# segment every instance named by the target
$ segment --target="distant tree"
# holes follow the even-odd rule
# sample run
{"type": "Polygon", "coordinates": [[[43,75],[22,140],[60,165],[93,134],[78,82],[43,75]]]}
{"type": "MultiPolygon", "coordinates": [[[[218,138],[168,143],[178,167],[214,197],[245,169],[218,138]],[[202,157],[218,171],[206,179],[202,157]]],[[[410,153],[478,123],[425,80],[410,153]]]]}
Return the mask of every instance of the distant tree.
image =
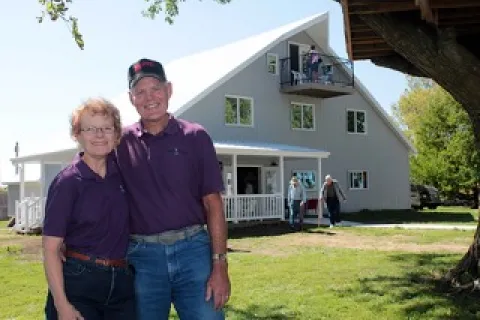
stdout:
{"type": "Polygon", "coordinates": [[[407,76],[408,87],[397,103],[392,106],[392,111],[394,119],[404,132],[413,143],[415,138],[413,133],[418,129],[419,121],[419,115],[424,112],[424,108],[429,102],[434,91],[430,90],[435,84],[430,79],[407,76]]]}
{"type": "Polygon", "coordinates": [[[403,105],[408,100],[409,108],[399,108],[407,122],[413,122],[409,127],[412,138],[419,154],[411,156],[411,176],[414,181],[434,185],[440,189],[443,193],[450,196],[460,191],[470,191],[475,189],[480,178],[480,157],[475,145],[473,129],[468,115],[457,101],[447,92],[435,83],[428,87],[416,86],[401,97],[399,105],[403,105]],[[411,114],[407,113],[421,108],[422,112],[411,114]]]}
{"type": "Polygon", "coordinates": [[[449,196],[454,194],[461,190],[474,190],[480,180],[480,157],[475,145],[473,129],[468,115],[458,102],[447,92],[432,81],[422,78],[408,77],[408,88],[392,108],[395,121],[400,124],[405,133],[415,146],[418,153],[410,156],[411,178],[413,182],[433,185],[439,188],[445,194],[449,196]]]}
{"type": "MultiPolygon", "coordinates": [[[[74,0],[37,0],[43,7],[40,17],[37,17],[38,22],[41,23],[48,17],[51,21],[62,21],[66,23],[76,43],[80,49],[84,50],[84,39],[79,29],[78,20],[75,16],[68,15],[68,11],[74,0]]],[[[148,4],[146,9],[142,11],[142,15],[153,20],[161,12],[165,12],[165,21],[170,24],[173,24],[175,18],[179,13],[179,2],[186,2],[186,0],[143,0],[148,3],[148,4]]],[[[212,0],[221,4],[225,4],[231,2],[231,0],[212,0]]]]}

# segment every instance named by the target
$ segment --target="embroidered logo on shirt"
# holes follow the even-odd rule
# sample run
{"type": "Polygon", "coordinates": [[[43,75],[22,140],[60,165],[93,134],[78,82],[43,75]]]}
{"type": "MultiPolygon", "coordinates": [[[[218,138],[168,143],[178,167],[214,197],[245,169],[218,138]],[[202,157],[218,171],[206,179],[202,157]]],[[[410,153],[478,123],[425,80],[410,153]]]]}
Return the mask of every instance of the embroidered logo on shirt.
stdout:
{"type": "Polygon", "coordinates": [[[178,148],[174,148],[173,150],[173,154],[176,156],[179,155],[179,151],[178,148]]]}
{"type": "Polygon", "coordinates": [[[125,189],[124,189],[123,185],[120,185],[120,191],[123,193],[125,193],[125,189]]]}

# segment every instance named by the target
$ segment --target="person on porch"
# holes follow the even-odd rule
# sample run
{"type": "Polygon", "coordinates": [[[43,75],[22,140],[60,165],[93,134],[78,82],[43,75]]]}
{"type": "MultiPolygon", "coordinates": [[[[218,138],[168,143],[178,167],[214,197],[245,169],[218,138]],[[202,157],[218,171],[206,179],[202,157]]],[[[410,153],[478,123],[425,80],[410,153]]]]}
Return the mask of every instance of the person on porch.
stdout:
{"type": "Polygon", "coordinates": [[[291,229],[294,230],[295,228],[295,222],[298,216],[301,219],[300,215],[301,211],[304,206],[306,202],[306,192],[302,184],[301,184],[296,176],[293,176],[291,179],[288,191],[287,200],[289,207],[289,224],[291,229]]]}
{"type": "Polygon", "coordinates": [[[124,187],[112,151],[118,143],[122,131],[119,110],[108,101],[101,99],[90,99],[73,112],[71,119],[71,135],[79,144],[82,150],[72,162],[55,177],[49,188],[46,201],[43,229],[43,244],[44,266],[49,289],[45,308],[46,320],[62,319],[87,320],[116,319],[136,319],[134,276],[126,261],[127,248],[129,239],[129,209],[124,187]]]}
{"type": "Polygon", "coordinates": [[[325,180],[320,192],[322,205],[325,200],[327,208],[329,212],[330,224],[330,228],[341,222],[340,213],[340,196],[344,202],[347,200],[345,194],[337,180],[332,178],[331,175],[326,175],[325,180]]]}

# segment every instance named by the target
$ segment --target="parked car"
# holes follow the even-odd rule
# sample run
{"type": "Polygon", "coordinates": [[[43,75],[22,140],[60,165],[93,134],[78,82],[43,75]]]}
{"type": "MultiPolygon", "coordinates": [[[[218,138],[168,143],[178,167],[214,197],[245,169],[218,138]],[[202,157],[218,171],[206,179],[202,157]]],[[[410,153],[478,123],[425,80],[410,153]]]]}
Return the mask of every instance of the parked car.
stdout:
{"type": "Polygon", "coordinates": [[[426,207],[430,209],[435,209],[442,204],[439,194],[438,189],[432,186],[415,184],[410,184],[411,194],[411,204],[412,208],[417,209],[422,209],[426,207]]]}

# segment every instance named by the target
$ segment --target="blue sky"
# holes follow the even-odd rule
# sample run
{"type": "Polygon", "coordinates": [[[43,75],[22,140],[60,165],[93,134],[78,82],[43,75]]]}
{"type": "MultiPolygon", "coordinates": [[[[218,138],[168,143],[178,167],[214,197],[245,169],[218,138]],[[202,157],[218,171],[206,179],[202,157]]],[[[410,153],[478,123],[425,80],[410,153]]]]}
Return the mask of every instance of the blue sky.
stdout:
{"type": "MultiPolygon", "coordinates": [[[[127,89],[126,75],[128,66],[134,61],[142,57],[150,57],[166,63],[180,57],[238,40],[325,11],[330,11],[330,45],[339,55],[346,57],[341,7],[332,0],[235,0],[224,7],[211,0],[190,0],[180,4],[180,14],[173,25],[168,25],[161,16],[153,21],[142,17],[141,10],[145,8],[145,0],[120,1],[116,0],[75,0],[70,12],[79,18],[80,28],[86,41],[85,50],[79,50],[62,22],[37,24],[35,17],[40,14],[40,7],[35,0],[24,1],[7,1],[0,11],[0,30],[2,72],[0,78],[2,97],[0,105],[0,177],[13,169],[9,161],[13,154],[15,141],[19,142],[21,155],[43,151],[54,141],[68,142],[68,117],[73,108],[89,96],[104,96],[112,99],[127,89]]],[[[388,113],[392,104],[396,102],[406,87],[405,76],[397,72],[375,66],[369,62],[355,62],[355,74],[367,87],[388,113]]]]}

